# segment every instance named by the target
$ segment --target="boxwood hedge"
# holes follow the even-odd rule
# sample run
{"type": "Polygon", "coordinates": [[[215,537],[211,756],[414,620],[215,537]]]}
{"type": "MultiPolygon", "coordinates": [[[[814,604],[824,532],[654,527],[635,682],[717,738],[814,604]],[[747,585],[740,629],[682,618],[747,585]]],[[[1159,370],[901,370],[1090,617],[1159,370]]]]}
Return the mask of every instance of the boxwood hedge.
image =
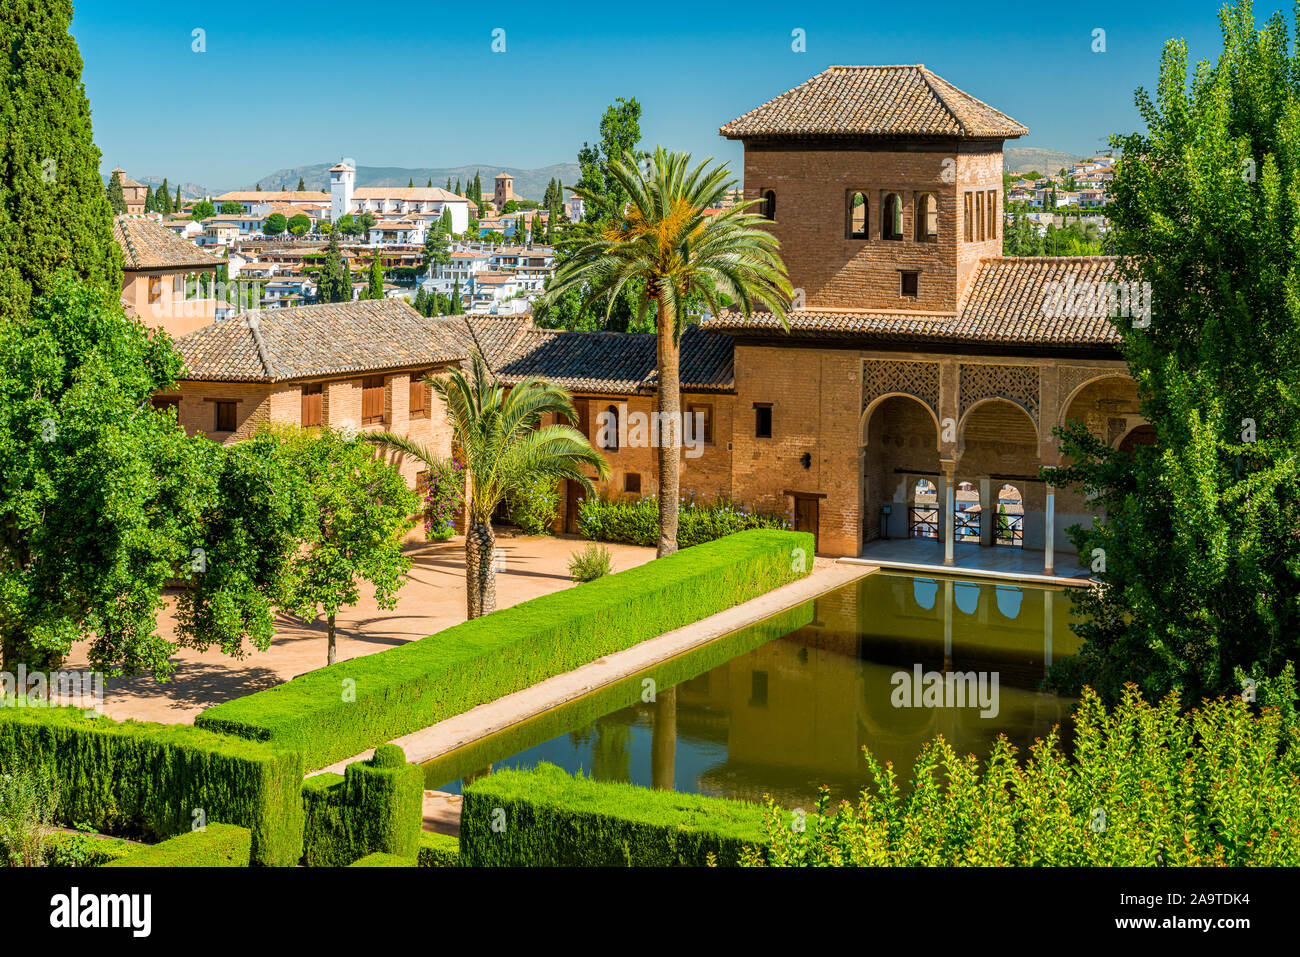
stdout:
{"type": "Polygon", "coordinates": [[[195,830],[134,852],[105,864],[104,867],[246,867],[250,865],[251,832],[246,828],[218,823],[208,823],[204,830],[195,830]]]}
{"type": "Polygon", "coordinates": [[[400,746],[380,745],[372,759],[347,765],[345,775],[321,774],[307,778],[303,785],[304,817],[304,863],[308,866],[345,866],[369,854],[380,852],[414,858],[418,852],[422,821],[423,775],[419,766],[407,763],[400,746]]]}
{"type": "Polygon", "coordinates": [[[200,714],[194,723],[208,729],[301,750],[311,770],[450,717],[743,602],[805,575],[812,568],[813,538],[809,533],[757,529],[733,535],[574,588],[542,596],[393,649],[319,669],[262,692],[212,707],[200,714]]]}
{"type": "Polygon", "coordinates": [[[458,837],[425,831],[421,831],[419,838],[418,867],[451,867],[460,866],[459,841],[458,837]]]}
{"type": "Polygon", "coordinates": [[[406,857],[380,852],[376,852],[356,860],[348,866],[355,867],[413,867],[418,865],[415,857],[406,857]]]}
{"type": "Polygon", "coordinates": [[[302,758],[299,752],[225,736],[191,726],[129,721],[119,723],[103,716],[88,716],[79,709],[59,707],[0,708],[0,768],[44,769],[59,781],[61,796],[55,822],[69,826],[85,823],[104,831],[160,839],[190,831],[197,814],[250,829],[253,862],[285,866],[297,864],[302,852],[302,758]]]}
{"type": "Polygon", "coordinates": [[[463,866],[705,866],[711,853],[718,865],[738,865],[743,848],[767,846],[763,807],[745,802],[649,789],[625,783],[601,782],[570,776],[554,765],[543,763],[530,770],[502,769],[465,788],[460,829],[460,855],[463,866]]]}

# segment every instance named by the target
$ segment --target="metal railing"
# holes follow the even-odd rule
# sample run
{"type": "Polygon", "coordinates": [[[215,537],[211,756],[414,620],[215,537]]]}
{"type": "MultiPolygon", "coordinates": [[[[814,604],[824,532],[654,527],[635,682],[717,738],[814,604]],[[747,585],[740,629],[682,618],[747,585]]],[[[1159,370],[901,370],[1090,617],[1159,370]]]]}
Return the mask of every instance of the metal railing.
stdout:
{"type": "Polygon", "coordinates": [[[954,533],[956,541],[962,542],[979,541],[980,537],[980,512],[968,510],[959,510],[954,513],[954,533]]]}
{"type": "Polygon", "coordinates": [[[936,506],[909,506],[909,536],[915,538],[924,538],[939,539],[940,509],[936,506]]]}

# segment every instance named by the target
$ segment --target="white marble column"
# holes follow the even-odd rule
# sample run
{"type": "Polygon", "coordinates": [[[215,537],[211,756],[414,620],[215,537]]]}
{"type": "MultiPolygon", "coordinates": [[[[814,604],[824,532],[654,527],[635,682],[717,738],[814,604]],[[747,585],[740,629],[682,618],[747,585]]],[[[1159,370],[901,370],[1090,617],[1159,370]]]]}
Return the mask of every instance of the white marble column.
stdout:
{"type": "Polygon", "coordinates": [[[1044,575],[1054,575],[1054,509],[1055,491],[1053,486],[1046,485],[1045,525],[1044,575]]]}
{"type": "Polygon", "coordinates": [[[945,482],[944,530],[944,565],[949,566],[955,565],[954,551],[955,535],[955,464],[943,463],[945,482]]]}

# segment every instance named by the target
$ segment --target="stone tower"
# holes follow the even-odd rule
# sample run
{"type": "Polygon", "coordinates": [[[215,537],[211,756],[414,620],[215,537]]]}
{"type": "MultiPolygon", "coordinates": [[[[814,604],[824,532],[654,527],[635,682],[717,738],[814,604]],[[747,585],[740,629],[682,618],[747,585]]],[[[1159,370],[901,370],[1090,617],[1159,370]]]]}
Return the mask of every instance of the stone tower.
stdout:
{"type": "Polygon", "coordinates": [[[336,222],[344,215],[350,212],[355,185],[355,169],[343,161],[329,169],[331,201],[331,222],[336,222]]]}

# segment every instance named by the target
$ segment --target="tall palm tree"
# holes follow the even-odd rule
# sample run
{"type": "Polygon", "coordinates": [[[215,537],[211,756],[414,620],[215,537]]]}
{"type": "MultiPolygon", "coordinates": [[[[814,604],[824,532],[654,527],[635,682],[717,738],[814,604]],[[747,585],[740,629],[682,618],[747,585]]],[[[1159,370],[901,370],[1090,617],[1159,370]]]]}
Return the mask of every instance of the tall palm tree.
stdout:
{"type": "Polygon", "coordinates": [[[610,307],[623,290],[632,294],[641,318],[653,309],[656,326],[660,436],[658,453],[659,557],[676,551],[680,482],[681,412],[679,367],[681,334],[690,321],[688,302],[703,302],[715,315],[726,305],[749,316],[757,303],[776,315],[784,326],[791,288],[775,237],[760,226],[764,218],[746,211],[759,200],[739,203],[712,214],[735,185],[725,164],[714,168],[711,157],[692,168],[690,155],[657,148],[644,169],[631,151],[607,164],[608,172],[630,200],[626,203],[580,187],[573,190],[601,212],[601,225],[584,239],[558,269],[546,296],[551,303],[570,290],[583,288],[588,309],[604,295],[610,307]]]}
{"type": "MultiPolygon", "coordinates": [[[[570,396],[564,389],[538,378],[528,378],[507,390],[494,381],[481,355],[474,353],[470,378],[457,368],[446,377],[428,380],[447,408],[456,443],[470,476],[466,506],[466,557],[467,617],[476,618],[495,610],[494,534],[490,518],[500,502],[542,478],[577,482],[590,495],[595,487],[583,468],[592,467],[600,478],[609,477],[609,465],[580,432],[566,424],[540,425],[544,416],[552,414],[574,423],[577,418],[570,396]]],[[[431,465],[439,460],[418,444],[377,432],[370,440],[409,454],[431,465]]]]}

